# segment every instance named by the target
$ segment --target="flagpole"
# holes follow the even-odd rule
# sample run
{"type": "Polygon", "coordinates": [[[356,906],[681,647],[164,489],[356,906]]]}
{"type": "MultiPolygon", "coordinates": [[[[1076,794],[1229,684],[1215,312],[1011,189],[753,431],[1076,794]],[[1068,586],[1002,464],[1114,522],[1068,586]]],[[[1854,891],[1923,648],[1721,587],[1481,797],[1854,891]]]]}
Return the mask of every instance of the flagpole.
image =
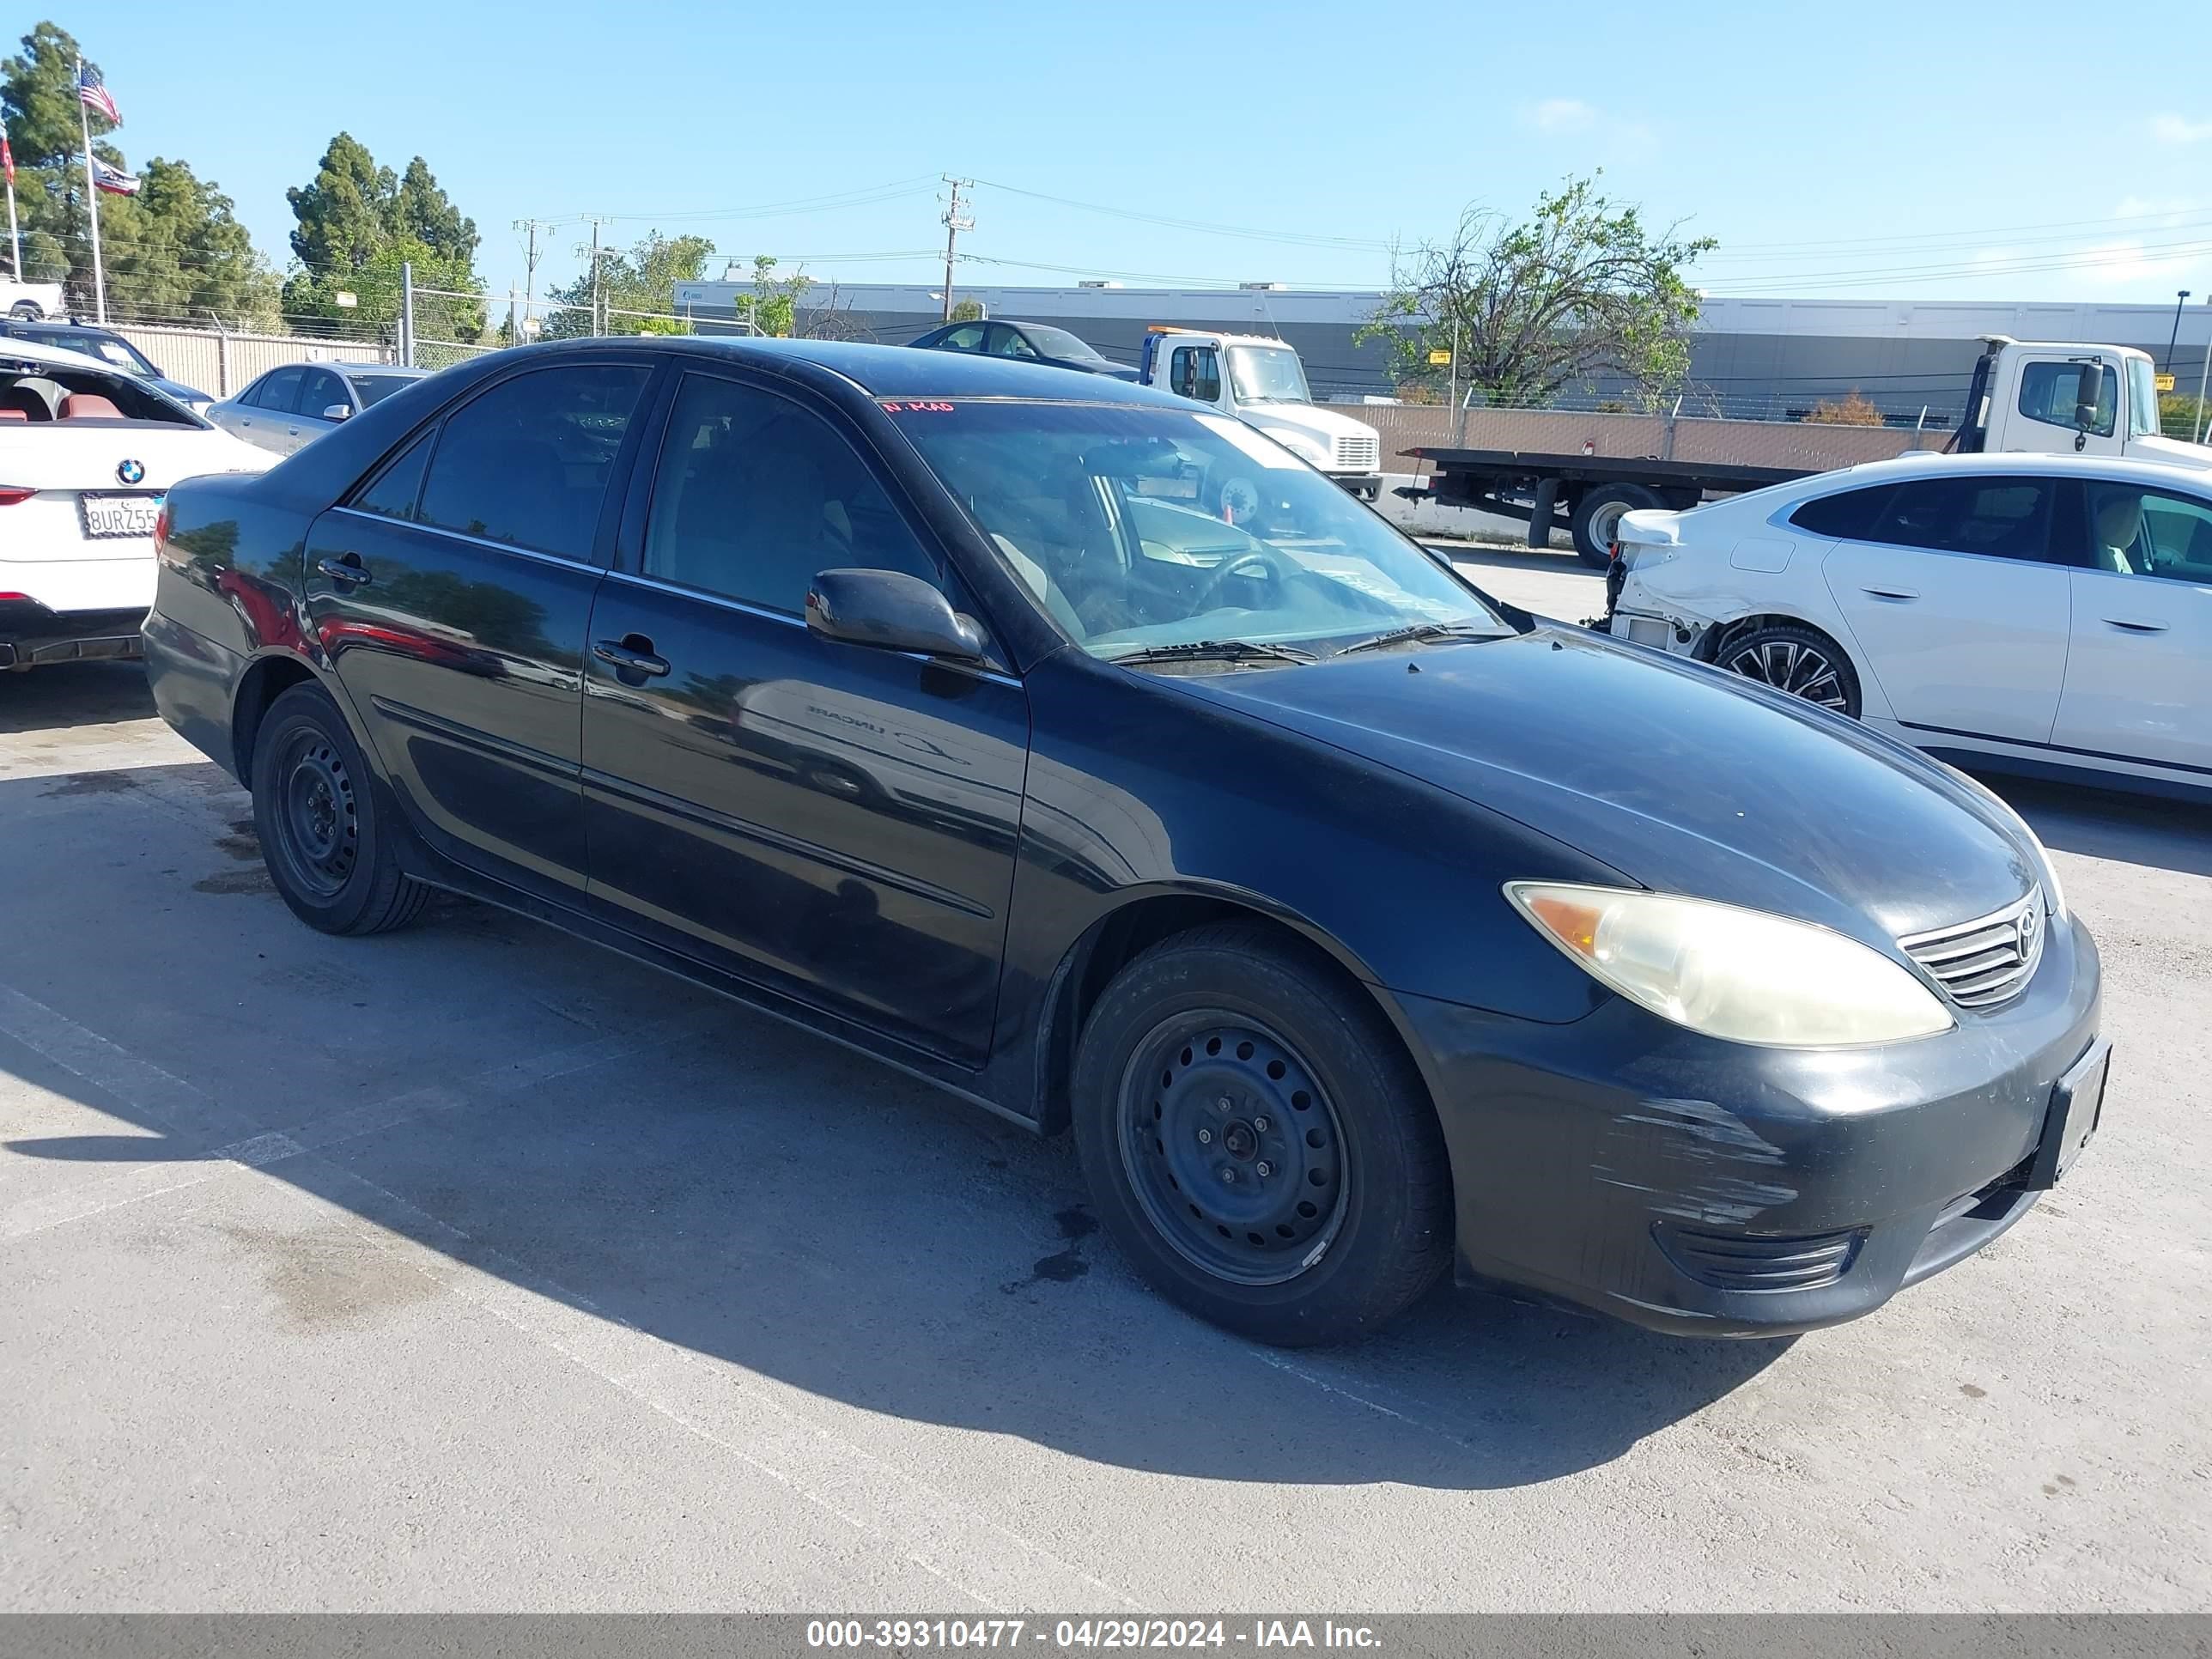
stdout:
{"type": "MultiPolygon", "coordinates": [[[[11,249],[15,280],[20,283],[22,279],[20,242],[15,193],[13,187],[13,167],[10,155],[5,180],[11,249]]],[[[0,127],[0,144],[6,142],[5,127],[0,127]]]]}
{"type": "Polygon", "coordinates": [[[83,67],[81,57],[77,64],[77,80],[87,189],[87,204],[94,269],[96,321],[104,327],[107,320],[105,304],[104,279],[99,231],[97,200],[98,190],[94,173],[88,124],[88,106],[82,97],[83,67]]]}

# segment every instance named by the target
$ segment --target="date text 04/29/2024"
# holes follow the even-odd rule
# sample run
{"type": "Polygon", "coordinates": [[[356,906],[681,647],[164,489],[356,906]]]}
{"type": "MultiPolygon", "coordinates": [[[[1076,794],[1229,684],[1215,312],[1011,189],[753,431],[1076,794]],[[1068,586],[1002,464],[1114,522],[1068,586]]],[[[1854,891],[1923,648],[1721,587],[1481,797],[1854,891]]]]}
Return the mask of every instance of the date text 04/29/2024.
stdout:
{"type": "Polygon", "coordinates": [[[1211,1649],[1224,1648],[1369,1650],[1379,1645],[1378,1634],[1369,1626],[1297,1618],[1232,1622],[1220,1619],[1060,1619],[1052,1620],[988,1617],[968,1619],[833,1619],[808,1620],[805,1638],[809,1648],[820,1650],[1018,1648],[1046,1644],[1060,1650],[1211,1649]]]}

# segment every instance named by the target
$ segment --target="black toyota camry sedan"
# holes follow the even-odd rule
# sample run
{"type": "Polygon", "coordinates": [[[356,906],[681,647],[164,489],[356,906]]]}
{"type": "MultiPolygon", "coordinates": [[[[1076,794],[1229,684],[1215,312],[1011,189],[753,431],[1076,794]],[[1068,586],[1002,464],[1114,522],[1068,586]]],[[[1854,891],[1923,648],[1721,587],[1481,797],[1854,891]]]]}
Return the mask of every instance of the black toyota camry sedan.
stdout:
{"type": "Polygon", "coordinates": [[[1270,1343],[1338,1340],[1379,1328],[1446,1269],[1676,1332],[1740,1335],[1802,1330],[1856,1316],[1991,1240],[2060,1177],[2097,1122],[2105,1072],[2096,954],[2033,835],[1978,785],[1863,728],[1702,666],[1495,605],[1286,450],[1174,397],[1094,376],[897,348],[741,340],[564,342],[491,355],[404,388],[263,476],[194,478],[169,495],[145,649],[161,712],[249,787],[271,878],[301,921],[337,934],[409,923],[435,887],[513,907],[867,1052],[1036,1130],[1073,1132],[1099,1218],[1138,1269],[1185,1308],[1270,1343]],[[1256,481],[1232,521],[1206,509],[1229,474],[1256,481]]]}

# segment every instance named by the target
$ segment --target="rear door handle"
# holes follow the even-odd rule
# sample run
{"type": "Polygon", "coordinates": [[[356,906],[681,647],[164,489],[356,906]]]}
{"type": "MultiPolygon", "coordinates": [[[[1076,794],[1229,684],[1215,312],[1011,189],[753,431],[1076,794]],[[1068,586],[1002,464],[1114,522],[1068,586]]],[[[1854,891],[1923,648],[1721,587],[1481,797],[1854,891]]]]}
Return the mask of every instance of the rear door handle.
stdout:
{"type": "Polygon", "coordinates": [[[1871,596],[1887,599],[1903,601],[1916,600],[1919,596],[1916,591],[1870,586],[1865,586],[1863,591],[1871,596]]]}
{"type": "Polygon", "coordinates": [[[648,677],[661,677],[669,673],[671,665],[665,659],[653,653],[651,641],[637,635],[629,635],[620,641],[599,641],[593,647],[593,655],[620,671],[648,677]]]}
{"type": "Polygon", "coordinates": [[[2141,634],[2151,634],[2166,631],[2167,625],[2163,623],[2107,617],[2106,621],[2111,625],[2126,631],[2141,634]]]}
{"type": "Polygon", "coordinates": [[[356,555],[349,554],[339,559],[324,558],[318,562],[317,569],[321,574],[342,586],[349,588],[368,585],[374,580],[356,555]]]}

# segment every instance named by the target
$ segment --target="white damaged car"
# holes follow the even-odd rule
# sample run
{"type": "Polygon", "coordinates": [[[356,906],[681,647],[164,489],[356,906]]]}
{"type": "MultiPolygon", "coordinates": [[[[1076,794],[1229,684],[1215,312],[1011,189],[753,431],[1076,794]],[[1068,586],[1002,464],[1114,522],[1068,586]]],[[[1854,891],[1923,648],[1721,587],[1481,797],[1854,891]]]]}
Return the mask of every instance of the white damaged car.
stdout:
{"type": "Polygon", "coordinates": [[[12,337],[0,340],[0,669],[139,654],[139,628],[155,592],[155,526],[166,489],[185,477],[206,473],[264,471],[279,459],[216,428],[137,377],[102,365],[82,354],[12,337]]]}
{"type": "Polygon", "coordinates": [[[1617,529],[1607,628],[1618,637],[1707,662],[1861,721],[1955,763],[2193,796],[2212,789],[2212,470],[2112,457],[1990,453],[1906,458],[1830,472],[1685,511],[1631,511],[1617,529]]]}

